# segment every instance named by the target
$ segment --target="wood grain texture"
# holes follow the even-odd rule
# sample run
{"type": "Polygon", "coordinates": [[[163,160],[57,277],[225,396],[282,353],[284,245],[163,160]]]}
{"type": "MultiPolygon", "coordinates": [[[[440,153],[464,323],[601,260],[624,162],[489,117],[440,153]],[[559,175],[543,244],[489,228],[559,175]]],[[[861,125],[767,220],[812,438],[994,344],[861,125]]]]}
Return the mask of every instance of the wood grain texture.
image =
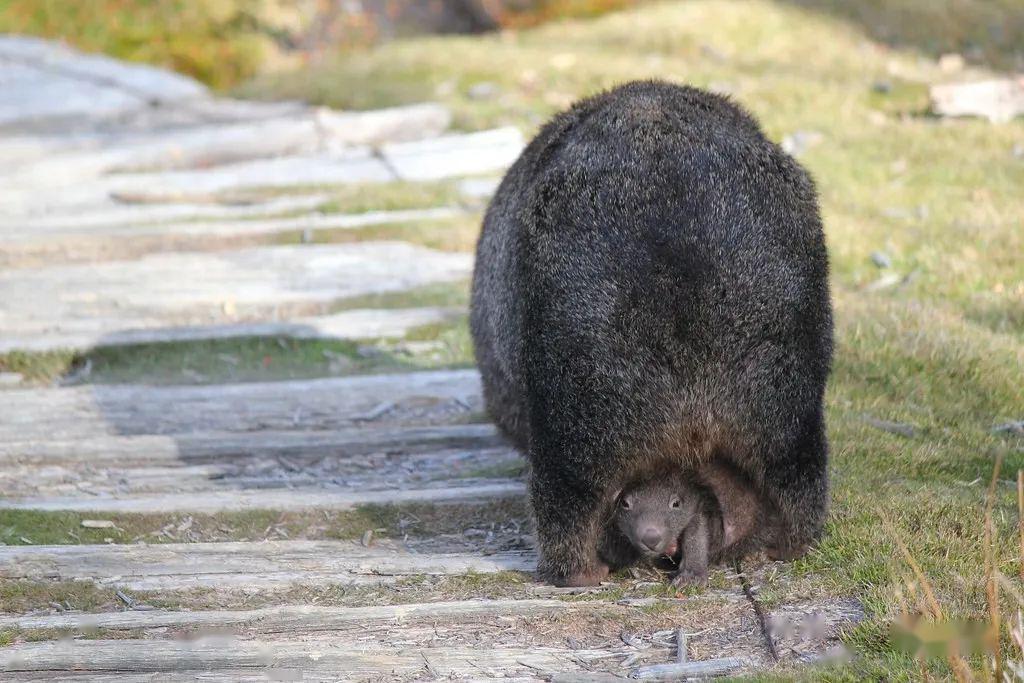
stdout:
{"type": "Polygon", "coordinates": [[[381,426],[402,423],[412,427],[451,421],[453,417],[481,407],[479,374],[473,369],[356,376],[327,379],[200,386],[97,385],[54,389],[13,390],[0,392],[0,443],[63,441],[118,435],[191,435],[207,432],[244,433],[262,431],[323,431],[362,425],[381,426]],[[373,410],[386,409],[374,417],[373,410]]]}
{"type": "Polygon", "coordinates": [[[51,348],[83,340],[114,336],[123,331],[183,325],[236,322],[237,311],[274,311],[275,306],[327,304],[335,300],[372,293],[400,291],[434,283],[457,281],[467,278],[471,271],[471,255],[440,252],[400,242],[366,242],[337,245],[263,247],[216,253],[182,253],[149,255],[139,260],[0,271],[0,300],[6,302],[0,318],[4,331],[0,351],[28,348],[51,348]]]}
{"type": "Polygon", "coordinates": [[[92,580],[101,585],[111,585],[137,590],[175,590],[216,587],[228,589],[287,588],[295,584],[310,585],[334,584],[361,585],[393,582],[403,577],[535,570],[536,557],[531,553],[497,553],[489,555],[457,554],[415,554],[403,551],[397,545],[383,542],[367,549],[355,541],[266,541],[145,545],[0,546],[0,579],[92,580]]]}

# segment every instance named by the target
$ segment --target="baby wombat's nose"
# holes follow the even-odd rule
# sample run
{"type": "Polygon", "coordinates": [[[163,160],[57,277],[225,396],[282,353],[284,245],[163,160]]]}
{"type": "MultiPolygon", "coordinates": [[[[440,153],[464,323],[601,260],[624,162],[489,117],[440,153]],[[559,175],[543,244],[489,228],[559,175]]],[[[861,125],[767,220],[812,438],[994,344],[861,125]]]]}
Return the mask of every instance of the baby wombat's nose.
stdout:
{"type": "Polygon", "coordinates": [[[662,534],[655,528],[652,527],[645,530],[641,536],[641,540],[643,543],[649,550],[656,551],[662,540],[662,534]]]}

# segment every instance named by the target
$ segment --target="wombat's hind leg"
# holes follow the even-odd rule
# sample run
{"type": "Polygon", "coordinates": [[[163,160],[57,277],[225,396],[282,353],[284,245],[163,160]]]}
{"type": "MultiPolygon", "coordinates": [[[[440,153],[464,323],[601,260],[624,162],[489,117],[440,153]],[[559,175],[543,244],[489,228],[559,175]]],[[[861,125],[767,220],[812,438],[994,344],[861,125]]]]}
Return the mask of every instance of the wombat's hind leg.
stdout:
{"type": "Polygon", "coordinates": [[[804,419],[800,433],[788,452],[777,453],[776,461],[766,460],[765,475],[765,490],[773,493],[779,508],[779,517],[765,541],[765,552],[773,559],[792,560],[804,555],[821,536],[828,507],[827,461],[824,452],[828,449],[822,415],[818,411],[804,419]]]}
{"type": "Polygon", "coordinates": [[[603,491],[590,487],[564,470],[553,473],[547,472],[535,465],[530,484],[532,502],[536,518],[540,555],[538,571],[541,578],[557,586],[596,586],[608,576],[609,566],[598,557],[599,534],[602,530],[603,491]]]}

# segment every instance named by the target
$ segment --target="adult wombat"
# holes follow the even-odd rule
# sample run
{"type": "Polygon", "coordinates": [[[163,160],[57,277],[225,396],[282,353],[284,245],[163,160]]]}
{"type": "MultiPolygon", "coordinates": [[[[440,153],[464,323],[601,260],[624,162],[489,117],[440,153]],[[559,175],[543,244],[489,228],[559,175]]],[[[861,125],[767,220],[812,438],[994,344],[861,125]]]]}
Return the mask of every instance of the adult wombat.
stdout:
{"type": "Polygon", "coordinates": [[[778,555],[799,555],[820,535],[827,506],[827,453],[822,402],[833,347],[826,252],[814,185],[803,169],[763,134],[752,117],[722,96],[659,82],[634,82],[582,101],[547,123],[508,172],[488,209],[478,247],[473,286],[471,324],[487,407],[497,424],[529,458],[531,500],[537,521],[541,576],[557,584],[584,585],[599,582],[609,569],[596,553],[618,491],[663,469],[695,470],[709,462],[723,462],[739,471],[778,512],[778,555]]]}

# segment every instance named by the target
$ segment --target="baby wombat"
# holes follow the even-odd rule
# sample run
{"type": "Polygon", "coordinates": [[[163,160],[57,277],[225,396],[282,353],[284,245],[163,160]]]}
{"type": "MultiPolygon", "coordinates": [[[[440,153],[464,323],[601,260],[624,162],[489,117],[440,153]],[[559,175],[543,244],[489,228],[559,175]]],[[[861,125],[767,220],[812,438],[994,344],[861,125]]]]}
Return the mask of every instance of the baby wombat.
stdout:
{"type": "Polygon", "coordinates": [[[731,547],[748,539],[758,523],[768,526],[768,520],[761,519],[768,512],[753,489],[726,466],[711,465],[704,467],[700,474],[677,471],[636,483],[621,492],[616,500],[615,527],[609,534],[620,532],[629,545],[606,540],[601,550],[602,559],[615,568],[631,564],[638,557],[653,559],[662,556],[679,561],[679,568],[671,583],[677,587],[706,580],[710,562],[722,559],[731,547]]]}
{"type": "Polygon", "coordinates": [[[660,82],[634,82],[581,101],[546,124],[504,177],[487,212],[477,250],[471,306],[471,327],[487,409],[500,428],[531,460],[530,498],[537,525],[540,576],[557,584],[585,585],[600,582],[609,569],[598,553],[615,493],[661,469],[695,471],[710,462],[729,462],[777,512],[777,550],[786,557],[803,553],[822,533],[828,498],[823,398],[833,350],[827,255],[814,184],[798,163],[765,137],[754,119],[726,97],[660,82]]]}

